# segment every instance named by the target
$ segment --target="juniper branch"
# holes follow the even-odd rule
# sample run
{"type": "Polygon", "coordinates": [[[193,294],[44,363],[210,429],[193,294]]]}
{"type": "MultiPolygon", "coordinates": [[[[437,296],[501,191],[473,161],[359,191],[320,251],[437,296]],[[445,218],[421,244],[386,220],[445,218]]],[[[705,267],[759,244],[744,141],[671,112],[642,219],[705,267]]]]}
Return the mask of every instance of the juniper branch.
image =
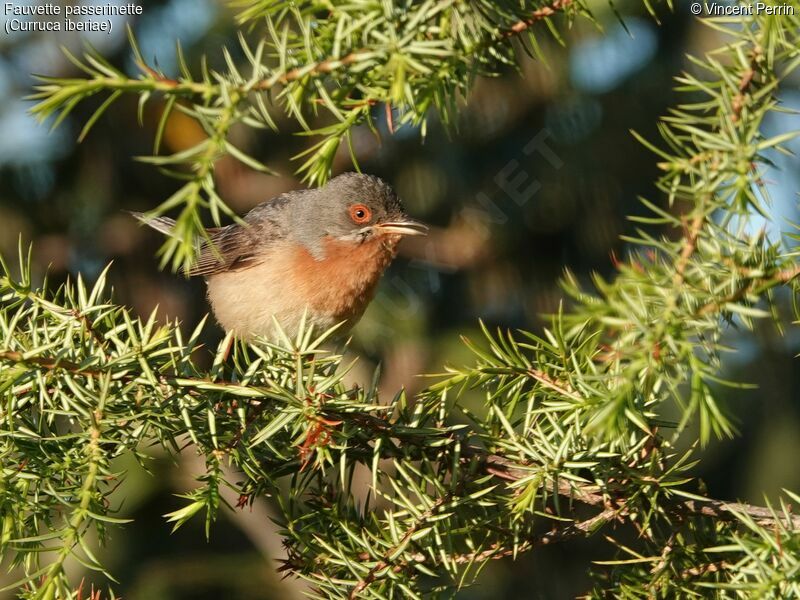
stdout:
{"type": "Polygon", "coordinates": [[[147,65],[132,34],[131,44],[141,76],[132,79],[92,51],[80,58],[67,56],[86,76],[81,78],[43,77],[33,97],[39,101],[31,111],[42,120],[53,116],[57,125],[80,103],[95,95],[109,95],[83,127],[81,139],[123,92],[140,96],[140,112],[154,95],[164,99],[153,151],[158,154],[163,129],[173,110],[179,110],[197,121],[209,134],[208,140],[170,156],[156,156],[144,159],[158,166],[191,173],[190,180],[152,212],[153,216],[178,207],[182,208],[175,234],[161,247],[162,267],[169,263],[175,272],[190,265],[195,257],[197,239],[206,236],[198,210],[207,206],[217,226],[223,213],[233,216],[215,190],[214,163],[226,153],[254,169],[271,172],[265,164],[229,144],[228,132],[236,126],[276,129],[274,115],[280,111],[292,118],[317,140],[295,159],[302,159],[300,170],[310,183],[325,183],[336,151],[356,127],[372,120],[372,106],[383,104],[399,114],[391,123],[420,125],[423,134],[432,109],[438,110],[444,123],[452,122],[458,96],[468,93],[477,71],[492,75],[516,60],[511,40],[524,34],[532,37],[531,27],[564,11],[572,17],[585,11],[576,0],[556,0],[550,4],[527,2],[517,5],[431,3],[376,10],[373,20],[363,20],[365,7],[347,5],[338,7],[326,18],[319,18],[315,7],[305,4],[290,12],[270,3],[242,14],[266,16],[266,27],[251,41],[239,36],[246,65],[235,65],[227,50],[223,51],[229,70],[215,73],[204,66],[198,78],[191,73],[179,48],[180,77],[170,77],[147,65]],[[329,115],[314,128],[307,123],[322,111],[329,115]]]}

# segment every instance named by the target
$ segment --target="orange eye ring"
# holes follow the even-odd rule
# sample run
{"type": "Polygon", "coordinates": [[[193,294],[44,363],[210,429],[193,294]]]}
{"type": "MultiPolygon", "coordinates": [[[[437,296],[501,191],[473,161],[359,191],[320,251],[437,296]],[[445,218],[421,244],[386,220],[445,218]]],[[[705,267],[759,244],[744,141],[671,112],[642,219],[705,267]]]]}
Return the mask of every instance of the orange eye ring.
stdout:
{"type": "Polygon", "coordinates": [[[367,223],[372,219],[372,211],[366,205],[358,203],[350,206],[349,211],[350,218],[354,223],[359,225],[367,223]]]}

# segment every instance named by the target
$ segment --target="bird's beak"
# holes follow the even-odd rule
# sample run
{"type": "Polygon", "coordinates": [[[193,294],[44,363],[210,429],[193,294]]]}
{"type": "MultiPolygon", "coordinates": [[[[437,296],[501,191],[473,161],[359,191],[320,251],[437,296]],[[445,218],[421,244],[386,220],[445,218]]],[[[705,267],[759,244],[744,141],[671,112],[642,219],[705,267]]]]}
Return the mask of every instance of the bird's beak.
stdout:
{"type": "Polygon", "coordinates": [[[427,235],[429,227],[419,222],[408,219],[379,223],[374,226],[379,232],[383,233],[405,235],[410,236],[427,235]]]}

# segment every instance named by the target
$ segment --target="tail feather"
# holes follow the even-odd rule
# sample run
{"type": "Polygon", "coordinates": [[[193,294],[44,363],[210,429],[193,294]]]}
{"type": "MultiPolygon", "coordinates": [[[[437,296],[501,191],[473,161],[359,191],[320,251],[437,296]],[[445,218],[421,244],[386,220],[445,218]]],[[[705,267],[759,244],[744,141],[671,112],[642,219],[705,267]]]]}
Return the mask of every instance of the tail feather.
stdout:
{"type": "Polygon", "coordinates": [[[172,236],[176,221],[167,217],[149,217],[144,213],[132,211],[129,211],[132,216],[142,223],[166,235],[172,236]]]}

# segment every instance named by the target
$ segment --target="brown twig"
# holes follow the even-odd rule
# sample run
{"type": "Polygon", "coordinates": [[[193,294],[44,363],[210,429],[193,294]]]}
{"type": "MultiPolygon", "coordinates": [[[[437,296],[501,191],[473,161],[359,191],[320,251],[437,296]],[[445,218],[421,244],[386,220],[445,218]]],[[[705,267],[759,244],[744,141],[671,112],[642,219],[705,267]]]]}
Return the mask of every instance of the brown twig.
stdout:
{"type": "MultiPolygon", "coordinates": [[[[253,89],[260,91],[268,90],[279,84],[286,85],[309,75],[328,74],[339,68],[351,65],[372,52],[369,48],[364,48],[353,51],[341,58],[329,58],[313,64],[302,67],[294,68],[282,74],[277,74],[256,84],[253,89]]],[[[544,6],[536,10],[527,18],[519,21],[499,32],[498,38],[510,38],[523,32],[536,23],[554,15],[572,5],[575,0],[554,0],[550,5],[544,6]]],[[[393,130],[393,120],[390,115],[391,107],[387,102],[387,113],[390,130],[393,130]]]]}
{"type": "Polygon", "coordinates": [[[685,240],[685,244],[676,262],[673,278],[673,286],[677,289],[685,282],[685,272],[691,257],[696,249],[699,236],[706,218],[705,212],[701,210],[694,217],[686,229],[685,240]]]}
{"type": "Polygon", "coordinates": [[[569,398],[578,402],[585,400],[572,390],[568,384],[562,383],[554,380],[546,373],[537,369],[529,369],[528,374],[534,379],[544,386],[553,390],[569,398]]]}
{"type": "MultiPolygon", "coordinates": [[[[601,525],[618,517],[618,509],[609,508],[594,516],[582,521],[576,522],[561,528],[554,528],[546,532],[523,541],[515,547],[504,547],[496,544],[486,549],[474,552],[455,554],[448,559],[457,564],[468,564],[490,560],[496,560],[516,555],[533,549],[539,546],[562,542],[578,537],[582,537],[589,534],[601,525]]],[[[406,563],[424,563],[428,558],[425,554],[418,552],[406,559],[406,563]]]]}
{"type": "MultiPolygon", "coordinates": [[[[340,58],[328,58],[308,65],[292,68],[284,72],[278,72],[267,78],[239,90],[242,94],[252,90],[259,91],[269,91],[279,84],[284,86],[309,76],[329,74],[338,69],[352,65],[373,52],[371,48],[362,48],[352,51],[340,58]]],[[[572,5],[575,0],[555,0],[550,4],[542,7],[532,12],[530,16],[515,23],[505,29],[501,29],[494,38],[488,38],[481,46],[488,46],[493,39],[501,39],[513,37],[525,31],[536,23],[550,17],[572,5]]],[[[211,88],[192,82],[180,81],[169,78],[143,62],[138,62],[137,65],[143,73],[157,83],[162,91],[181,89],[181,91],[192,93],[208,93],[211,88]]],[[[393,129],[393,123],[390,118],[389,125],[393,129]]]]}
{"type": "MultiPolygon", "coordinates": [[[[309,75],[328,74],[339,68],[353,64],[372,52],[369,48],[364,48],[353,51],[341,58],[329,58],[313,64],[302,67],[294,68],[282,74],[277,74],[256,84],[253,89],[261,91],[272,89],[277,83],[285,85],[309,75]]],[[[544,6],[534,11],[528,18],[518,21],[506,29],[500,31],[498,37],[502,39],[512,37],[523,32],[536,23],[556,14],[573,4],[574,0],[554,0],[550,5],[544,6]]],[[[391,109],[387,102],[387,111],[391,109]]]]}
{"type": "MultiPolygon", "coordinates": [[[[776,519],[770,509],[743,503],[727,502],[709,498],[690,500],[676,499],[664,505],[665,510],[676,516],[703,516],[728,521],[734,521],[738,519],[737,513],[748,516],[761,525],[775,525],[776,519]]],[[[558,486],[550,486],[550,491],[591,506],[604,506],[607,498],[596,485],[581,485],[559,479],[558,486]]],[[[530,470],[504,457],[497,455],[485,455],[485,471],[507,481],[515,481],[530,475],[530,470]]],[[[786,525],[795,530],[800,530],[800,515],[792,516],[786,525]]],[[[477,457],[480,450],[473,449],[477,457]]]]}
{"type": "Polygon", "coordinates": [[[439,509],[452,499],[452,494],[446,494],[438,499],[433,505],[417,517],[413,523],[404,533],[397,544],[384,553],[382,557],[355,586],[351,592],[349,597],[353,600],[359,597],[362,592],[377,579],[379,572],[389,567],[392,563],[391,556],[400,548],[407,544],[416,531],[438,512],[439,509]]]}
{"type": "Polygon", "coordinates": [[[726,304],[739,301],[743,298],[751,291],[756,288],[764,286],[771,287],[775,284],[785,284],[789,283],[800,275],[800,265],[776,273],[770,277],[749,279],[745,284],[741,286],[734,292],[722,300],[713,301],[703,305],[695,312],[695,317],[701,317],[713,313],[721,311],[726,304]]]}
{"type": "MultiPolygon", "coordinates": [[[[607,509],[592,517],[560,528],[554,528],[546,532],[522,541],[515,546],[510,547],[494,544],[485,549],[467,553],[457,553],[447,557],[449,561],[461,565],[501,559],[517,555],[531,550],[538,546],[552,544],[587,535],[600,525],[616,518],[618,510],[607,509]]],[[[354,598],[377,580],[379,571],[392,566],[395,572],[400,572],[410,565],[429,561],[430,557],[422,552],[416,552],[399,558],[392,562],[383,559],[369,571],[372,575],[360,580],[349,596],[354,598]]],[[[297,560],[288,560],[280,570],[285,571],[299,570],[303,568],[303,564],[297,560]]],[[[364,562],[370,559],[369,553],[362,553],[358,558],[364,562]]],[[[314,562],[320,564],[326,560],[318,556],[314,562]]],[[[399,544],[392,549],[397,550],[399,544]]]]}
{"type": "Polygon", "coordinates": [[[136,64],[142,72],[154,80],[163,84],[168,87],[174,88],[180,85],[178,81],[167,77],[162,73],[152,68],[144,62],[137,59],[136,64]]]}
{"type": "Polygon", "coordinates": [[[71,361],[53,357],[41,356],[30,356],[26,357],[22,353],[14,351],[0,351],[0,359],[11,362],[38,366],[47,370],[53,370],[62,369],[77,374],[79,373],[93,378],[102,376],[103,372],[82,367],[76,363],[71,361]]]}
{"type": "Polygon", "coordinates": [[[556,0],[549,5],[544,6],[534,11],[528,18],[518,21],[508,28],[501,31],[499,37],[511,37],[520,34],[532,26],[536,23],[554,15],[558,12],[562,11],[572,4],[574,0],[556,0]]]}
{"type": "Polygon", "coordinates": [[[328,74],[341,67],[350,65],[356,62],[365,55],[369,53],[369,49],[361,49],[351,52],[340,59],[329,58],[313,64],[302,67],[294,68],[282,74],[277,74],[256,84],[253,88],[260,91],[269,90],[278,83],[284,85],[300,79],[309,75],[328,74]]]}
{"type": "Polygon", "coordinates": [[[750,63],[741,76],[738,87],[738,92],[734,97],[732,103],[732,112],[731,119],[734,123],[740,120],[745,101],[745,97],[753,80],[755,73],[755,68],[761,55],[761,50],[757,47],[753,50],[750,63]]]}

